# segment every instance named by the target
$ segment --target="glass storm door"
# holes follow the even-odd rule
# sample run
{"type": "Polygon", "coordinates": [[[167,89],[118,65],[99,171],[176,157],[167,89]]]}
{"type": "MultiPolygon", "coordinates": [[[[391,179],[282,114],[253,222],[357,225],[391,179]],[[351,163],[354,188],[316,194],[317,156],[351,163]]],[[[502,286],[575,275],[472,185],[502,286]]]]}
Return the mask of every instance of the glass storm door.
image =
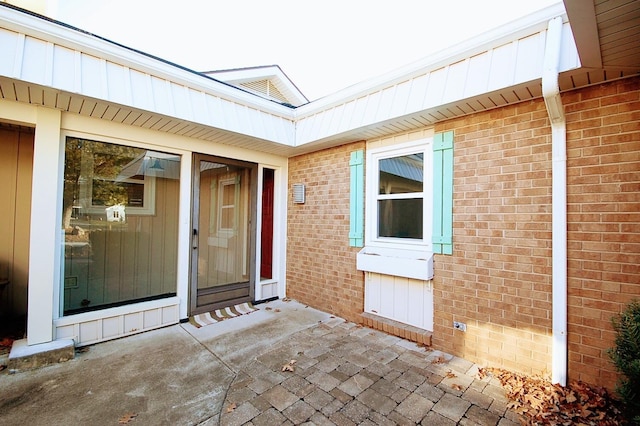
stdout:
{"type": "Polygon", "coordinates": [[[257,174],[257,165],[233,160],[196,154],[194,158],[194,193],[192,243],[191,302],[191,314],[196,314],[253,300],[255,276],[255,229],[257,174]]]}

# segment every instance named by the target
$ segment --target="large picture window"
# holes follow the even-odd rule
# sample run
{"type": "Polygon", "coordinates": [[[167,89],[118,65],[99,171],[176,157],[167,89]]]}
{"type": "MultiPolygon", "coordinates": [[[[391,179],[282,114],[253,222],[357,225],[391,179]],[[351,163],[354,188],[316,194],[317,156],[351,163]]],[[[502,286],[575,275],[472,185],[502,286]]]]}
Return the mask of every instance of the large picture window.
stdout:
{"type": "Polygon", "coordinates": [[[180,156],[151,150],[72,137],[66,138],[62,225],[64,235],[63,266],[62,313],[66,315],[174,295],[177,287],[177,244],[180,156]]]}
{"type": "Polygon", "coordinates": [[[432,182],[428,179],[431,160],[429,141],[422,141],[400,146],[384,147],[370,150],[367,171],[367,210],[369,226],[367,232],[367,244],[373,244],[403,247],[407,245],[422,246],[430,245],[430,231],[432,182]]]}

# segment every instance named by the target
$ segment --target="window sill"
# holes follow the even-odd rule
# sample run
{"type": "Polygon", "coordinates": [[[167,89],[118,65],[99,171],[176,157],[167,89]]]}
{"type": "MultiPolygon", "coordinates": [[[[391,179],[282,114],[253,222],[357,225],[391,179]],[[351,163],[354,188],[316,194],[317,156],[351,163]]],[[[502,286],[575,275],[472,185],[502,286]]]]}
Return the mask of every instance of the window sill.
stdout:
{"type": "Polygon", "coordinates": [[[364,247],[357,255],[357,269],[362,271],[373,272],[387,275],[404,277],[422,280],[429,280],[433,278],[433,252],[375,247],[364,247]]]}

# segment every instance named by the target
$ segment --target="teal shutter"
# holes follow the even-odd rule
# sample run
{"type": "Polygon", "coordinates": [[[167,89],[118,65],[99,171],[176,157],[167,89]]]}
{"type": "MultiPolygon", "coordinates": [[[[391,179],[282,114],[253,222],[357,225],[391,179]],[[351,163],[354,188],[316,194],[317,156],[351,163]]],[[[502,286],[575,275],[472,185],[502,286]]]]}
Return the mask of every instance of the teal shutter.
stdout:
{"type": "Polygon", "coordinates": [[[433,144],[433,159],[434,171],[433,180],[434,184],[433,191],[433,235],[432,240],[434,253],[447,254],[452,254],[453,250],[452,244],[453,224],[453,131],[435,134],[433,144]]]}
{"type": "Polygon", "coordinates": [[[359,150],[351,153],[349,165],[350,165],[350,230],[349,234],[350,246],[355,247],[363,247],[364,213],[364,150],[359,150]]]}

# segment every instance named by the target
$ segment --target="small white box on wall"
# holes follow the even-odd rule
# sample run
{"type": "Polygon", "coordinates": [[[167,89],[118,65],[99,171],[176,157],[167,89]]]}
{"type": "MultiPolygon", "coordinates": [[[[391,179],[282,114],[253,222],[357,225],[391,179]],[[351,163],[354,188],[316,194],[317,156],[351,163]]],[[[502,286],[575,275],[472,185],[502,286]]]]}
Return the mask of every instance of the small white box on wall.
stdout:
{"type": "Polygon", "coordinates": [[[432,279],[434,274],[433,267],[433,252],[373,247],[364,247],[357,255],[357,269],[359,270],[394,276],[397,276],[422,280],[428,280],[432,279]]]}
{"type": "Polygon", "coordinates": [[[305,202],[305,185],[301,183],[297,183],[292,185],[293,191],[293,203],[298,204],[304,204],[305,202]]]}

